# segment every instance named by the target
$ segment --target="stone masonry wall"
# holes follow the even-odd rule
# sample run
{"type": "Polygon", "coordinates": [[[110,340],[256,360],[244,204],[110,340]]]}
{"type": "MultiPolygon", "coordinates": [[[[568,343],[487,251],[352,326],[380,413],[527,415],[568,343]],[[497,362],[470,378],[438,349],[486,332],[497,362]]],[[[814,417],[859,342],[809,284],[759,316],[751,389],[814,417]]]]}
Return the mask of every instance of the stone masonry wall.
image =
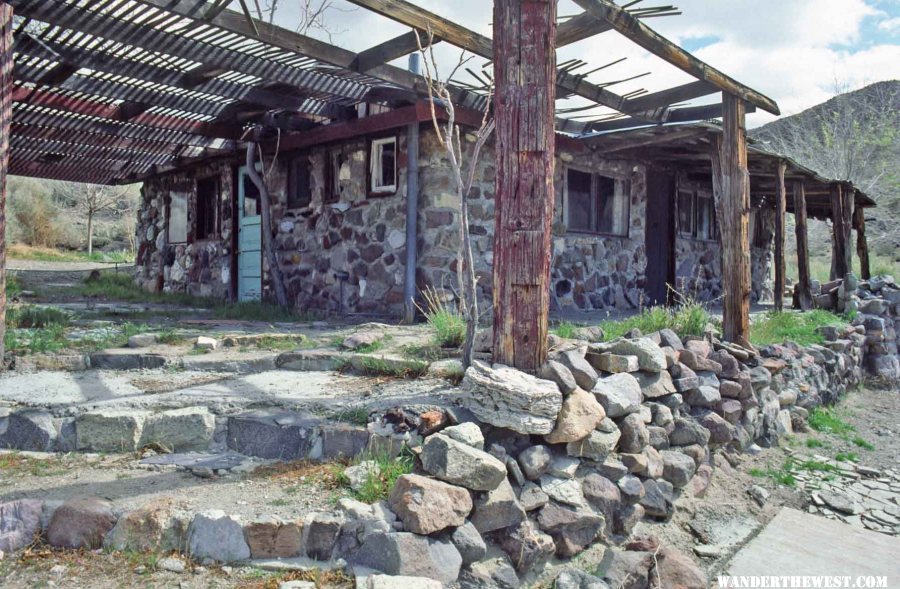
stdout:
{"type": "MultiPolygon", "coordinates": [[[[298,310],[358,312],[398,315],[402,309],[405,252],[406,134],[398,131],[398,167],[397,190],[394,194],[372,197],[366,189],[368,137],[279,156],[268,176],[279,259],[291,299],[298,310]],[[287,209],[288,168],[297,157],[309,161],[312,202],[302,209],[287,209]],[[325,157],[333,150],[341,151],[344,162],[340,171],[340,201],[324,204],[325,157]],[[343,285],[338,274],[346,272],[347,278],[343,285]]],[[[556,160],[551,299],[552,309],[625,310],[641,307],[647,261],[645,251],[646,169],[635,162],[605,160],[593,152],[571,153],[561,146],[556,160]],[[568,166],[628,182],[630,202],[629,223],[626,237],[568,232],[565,223],[565,179],[568,166]]],[[[160,177],[145,183],[139,229],[138,281],[147,289],[228,298],[232,292],[232,186],[235,162],[212,164],[198,170],[160,177]],[[196,178],[211,174],[220,175],[220,229],[217,237],[202,241],[195,240],[196,178]],[[164,246],[165,204],[172,190],[184,190],[190,193],[187,243],[164,246]]],[[[456,290],[456,251],[459,230],[458,205],[452,174],[442,147],[429,125],[423,124],[420,141],[420,210],[418,218],[418,247],[417,290],[431,286],[451,292],[456,290]]],[[[493,143],[488,143],[482,151],[469,201],[476,273],[482,309],[488,309],[492,298],[494,195],[493,143]]],[[[721,297],[721,268],[716,242],[678,238],[676,242],[676,287],[704,302],[721,297]]],[[[752,247],[752,298],[757,301],[771,293],[768,284],[771,234],[763,247],[752,247]]],[[[475,137],[467,133],[463,138],[464,150],[470,150],[475,137]]],[[[268,279],[263,279],[264,298],[270,298],[268,279]]],[[[769,229],[768,215],[762,225],[769,229]]],[[[771,212],[763,207],[760,216],[771,212]]],[[[264,277],[269,274],[264,260],[264,277]]]]}
{"type": "Polygon", "coordinates": [[[195,295],[217,298],[228,298],[231,285],[231,238],[233,229],[231,199],[233,179],[230,166],[219,164],[209,164],[194,171],[164,176],[145,182],[141,191],[141,207],[136,231],[138,247],[136,280],[148,291],[187,292],[195,295]],[[219,176],[218,208],[220,225],[217,235],[207,240],[196,240],[196,178],[219,176]],[[168,244],[166,235],[167,225],[166,212],[172,191],[188,192],[188,233],[186,243],[168,244]]]}

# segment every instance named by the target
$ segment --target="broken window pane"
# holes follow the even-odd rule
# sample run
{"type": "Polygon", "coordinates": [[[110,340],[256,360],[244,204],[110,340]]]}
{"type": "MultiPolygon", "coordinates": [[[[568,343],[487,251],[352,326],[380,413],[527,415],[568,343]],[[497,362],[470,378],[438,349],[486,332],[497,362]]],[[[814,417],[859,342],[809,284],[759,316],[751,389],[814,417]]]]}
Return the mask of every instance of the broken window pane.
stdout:
{"type": "Polygon", "coordinates": [[[197,180],[197,201],[195,225],[195,236],[197,240],[207,239],[215,237],[218,231],[218,212],[219,182],[217,177],[210,177],[197,180]]]}
{"type": "Polygon", "coordinates": [[[568,227],[569,231],[593,231],[591,174],[570,169],[567,174],[567,211],[568,227]]]}
{"type": "Polygon", "coordinates": [[[241,179],[243,187],[243,217],[251,217],[260,215],[261,208],[260,203],[260,195],[256,186],[247,174],[243,174],[241,179]]]}
{"type": "Polygon", "coordinates": [[[679,192],[677,204],[678,218],[678,232],[680,236],[687,237],[692,237],[694,233],[694,226],[693,222],[694,216],[694,193],[690,192],[679,192]]]}

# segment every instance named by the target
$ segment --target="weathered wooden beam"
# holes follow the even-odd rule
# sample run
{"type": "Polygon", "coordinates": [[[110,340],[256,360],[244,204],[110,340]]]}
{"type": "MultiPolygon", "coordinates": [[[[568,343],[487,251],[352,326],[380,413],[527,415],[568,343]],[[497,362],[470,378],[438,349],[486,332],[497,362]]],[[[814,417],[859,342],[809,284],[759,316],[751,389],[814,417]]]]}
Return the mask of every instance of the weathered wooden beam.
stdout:
{"type": "Polygon", "coordinates": [[[4,355],[5,351],[6,307],[6,212],[7,188],[7,179],[9,160],[9,131],[12,117],[13,63],[13,8],[0,0],[0,373],[5,369],[4,355]]]}
{"type": "Polygon", "coordinates": [[[755,90],[744,85],[702,61],[645,25],[638,19],[622,8],[606,0],[573,0],[577,5],[590,14],[605,21],[621,34],[655,55],[699,79],[708,81],[724,92],[741,98],[772,114],[779,115],[780,111],[776,102],[755,90]]]}
{"type": "MultiPolygon", "coordinates": [[[[589,131],[598,132],[624,129],[641,126],[665,123],[701,121],[716,118],[723,116],[723,104],[710,104],[672,109],[668,109],[656,121],[648,122],[648,118],[626,117],[603,122],[592,123],[588,125],[589,131]]],[[[747,105],[745,112],[750,113],[755,112],[755,106],[747,105]]]]}
{"type": "Polygon", "coordinates": [[[857,239],[856,244],[857,252],[860,262],[860,273],[862,279],[867,280],[871,278],[871,273],[865,223],[865,209],[861,207],[856,207],[853,213],[853,227],[856,231],[857,239]]]}
{"type": "Polygon", "coordinates": [[[783,300],[786,284],[785,273],[786,269],[784,248],[785,242],[786,187],[785,182],[786,163],[780,159],[777,168],[777,180],[775,197],[775,243],[774,252],[775,274],[774,297],[774,306],[777,311],[783,311],[783,300]]]}
{"type": "MultiPolygon", "coordinates": [[[[417,51],[419,40],[423,43],[427,43],[426,35],[421,32],[418,40],[415,31],[411,31],[362,51],[357,56],[352,65],[352,69],[361,72],[365,72],[388,63],[393,60],[417,51]]],[[[431,39],[433,44],[440,42],[440,38],[435,36],[431,39]]]]}
{"type": "MultiPolygon", "coordinates": [[[[261,42],[306,56],[336,66],[349,69],[356,58],[356,53],[304,35],[254,19],[251,24],[241,13],[230,10],[225,10],[206,21],[211,25],[230,32],[253,38],[258,38],[261,42]]],[[[405,88],[415,89],[421,96],[427,95],[427,84],[424,78],[399,67],[385,64],[366,71],[365,74],[405,88]]],[[[195,19],[212,6],[204,0],[138,0],[143,4],[153,6],[168,12],[195,19]]],[[[452,89],[454,103],[464,107],[474,108],[483,107],[485,100],[478,94],[456,88],[452,89]]],[[[412,28],[422,28],[414,24],[412,28]]]]}
{"type": "Polygon", "coordinates": [[[750,347],[749,336],[749,315],[751,284],[750,269],[749,216],[750,207],[749,176],[747,165],[747,150],[744,101],[740,98],[723,92],[723,133],[712,135],[710,158],[712,163],[712,175],[716,210],[719,222],[722,253],[723,295],[723,335],[726,340],[750,347]]]}
{"type": "Polygon", "coordinates": [[[220,124],[194,120],[175,116],[144,112],[126,123],[119,118],[119,111],[116,105],[83,98],[77,98],[47,90],[17,86],[12,93],[13,101],[25,105],[39,106],[60,111],[60,115],[52,115],[42,112],[17,113],[16,121],[26,123],[84,130],[116,135],[122,135],[142,139],[173,141],[207,148],[216,139],[239,139],[242,133],[241,126],[220,124]],[[140,127],[151,127],[157,133],[150,132],[145,134],[137,132],[140,127]],[[88,116],[92,119],[66,116],[70,113],[88,116]],[[93,119],[105,119],[105,121],[98,121],[93,119]]]}
{"type": "Polygon", "coordinates": [[[850,218],[852,214],[852,201],[849,206],[844,194],[845,188],[839,183],[832,183],[831,188],[832,245],[832,261],[830,275],[831,280],[842,278],[851,271],[850,230],[850,218]]]}
{"type": "Polygon", "coordinates": [[[811,285],[808,242],[806,194],[804,180],[793,181],[792,187],[795,222],[795,229],[797,248],[798,272],[798,282],[796,304],[802,310],[808,310],[812,308],[813,302],[811,291],[811,285]]]}
{"type": "MultiPolygon", "coordinates": [[[[367,87],[352,79],[328,75],[311,68],[296,68],[271,59],[176,34],[154,27],[150,24],[131,22],[76,5],[55,0],[9,0],[22,15],[67,28],[84,32],[144,49],[203,63],[209,66],[229,69],[306,90],[325,93],[351,100],[359,99],[364,93],[367,87]]],[[[171,0],[141,0],[147,4],[156,5],[160,8],[174,12],[176,7],[171,0]]],[[[212,20],[216,23],[231,11],[224,11],[212,20]]],[[[190,1],[185,3],[196,7],[199,3],[190,1]]],[[[186,8],[187,16],[193,15],[192,9],[186,8]]]]}
{"type": "Polygon", "coordinates": [[[599,20],[587,12],[584,12],[558,25],[556,47],[560,48],[579,41],[612,29],[606,22],[599,20]]]}
{"type": "Polygon", "coordinates": [[[654,134],[650,136],[641,136],[622,139],[618,139],[613,135],[601,135],[584,139],[585,144],[596,150],[600,150],[604,155],[628,150],[644,148],[651,146],[658,147],[671,143],[707,135],[706,129],[692,127],[665,133],[654,134]]]}
{"type": "Polygon", "coordinates": [[[495,150],[496,181],[493,280],[493,361],[532,372],[536,370],[546,361],[549,305],[552,215],[554,204],[553,172],[555,151],[553,121],[556,83],[555,48],[557,2],[553,0],[523,2],[519,0],[495,0],[493,18],[494,69],[496,88],[494,103],[496,123],[496,144],[504,148],[495,150]]]}
{"type": "Polygon", "coordinates": [[[161,67],[151,63],[97,49],[88,50],[55,40],[37,40],[24,32],[16,36],[16,53],[52,59],[63,58],[67,61],[92,70],[125,76],[135,79],[200,92],[233,100],[245,100],[278,109],[299,109],[304,103],[305,97],[272,91],[256,86],[248,86],[215,77],[229,70],[206,65],[187,72],[161,67]]]}
{"type": "Polygon", "coordinates": [[[679,86],[630,99],[626,103],[627,107],[635,111],[643,111],[667,107],[673,104],[697,98],[718,92],[717,88],[711,83],[704,80],[699,80],[679,86]]]}
{"type": "MultiPolygon", "coordinates": [[[[348,0],[352,3],[368,9],[410,27],[418,29],[430,29],[437,36],[449,43],[486,59],[494,60],[494,52],[491,39],[458,24],[417,6],[405,0],[348,0]]],[[[556,71],[556,81],[560,89],[617,110],[622,111],[627,101],[621,96],[586,80],[579,76],[562,71],[556,71]]]]}

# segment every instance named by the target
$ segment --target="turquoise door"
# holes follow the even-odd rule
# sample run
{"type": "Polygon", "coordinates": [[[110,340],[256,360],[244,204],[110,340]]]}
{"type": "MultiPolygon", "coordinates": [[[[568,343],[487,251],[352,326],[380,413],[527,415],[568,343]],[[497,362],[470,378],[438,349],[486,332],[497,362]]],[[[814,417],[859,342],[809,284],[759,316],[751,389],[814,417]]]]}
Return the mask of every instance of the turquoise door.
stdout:
{"type": "Polygon", "coordinates": [[[247,174],[247,169],[245,165],[239,169],[238,178],[238,198],[239,224],[238,247],[238,301],[259,301],[262,297],[262,261],[261,228],[261,202],[259,192],[255,185],[247,174]]]}

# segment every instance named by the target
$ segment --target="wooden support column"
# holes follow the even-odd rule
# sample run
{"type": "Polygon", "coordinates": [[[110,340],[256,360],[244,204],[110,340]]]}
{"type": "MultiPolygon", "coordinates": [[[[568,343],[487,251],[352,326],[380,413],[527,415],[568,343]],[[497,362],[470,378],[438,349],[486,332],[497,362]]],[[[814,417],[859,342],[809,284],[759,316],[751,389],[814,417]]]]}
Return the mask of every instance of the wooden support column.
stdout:
{"type": "Polygon", "coordinates": [[[6,206],[7,176],[9,160],[9,134],[12,115],[13,65],[13,8],[4,2],[0,2],[0,372],[5,369],[4,355],[5,351],[4,346],[6,311],[6,206]]]}
{"type": "Polygon", "coordinates": [[[866,234],[865,231],[865,219],[864,215],[865,209],[858,207],[853,211],[853,227],[856,232],[857,240],[856,244],[858,257],[860,262],[860,272],[862,280],[867,280],[871,278],[871,273],[866,234]]]}
{"type": "Polygon", "coordinates": [[[844,193],[848,192],[840,183],[833,183],[831,187],[832,229],[832,260],[830,276],[831,280],[842,278],[851,271],[850,230],[850,222],[852,211],[852,203],[848,203],[844,193]]]}
{"type": "Polygon", "coordinates": [[[785,178],[786,164],[783,160],[779,160],[777,167],[775,211],[775,245],[774,249],[775,271],[774,306],[777,311],[783,311],[783,298],[786,284],[785,273],[785,256],[784,252],[785,236],[786,195],[785,178]]]}
{"type": "Polygon", "coordinates": [[[797,304],[801,310],[808,310],[812,308],[813,304],[811,289],[807,226],[807,217],[805,191],[805,183],[801,180],[793,182],[793,196],[795,220],[795,229],[797,246],[798,272],[797,304]]]}
{"type": "Polygon", "coordinates": [[[750,189],[745,120],[745,104],[739,97],[723,92],[723,134],[713,136],[711,157],[713,181],[717,214],[719,219],[722,250],[723,299],[723,335],[725,339],[743,346],[751,347],[749,340],[749,314],[751,285],[749,229],[750,189]]]}
{"type": "Polygon", "coordinates": [[[556,82],[555,49],[557,0],[495,0],[493,19],[493,52],[494,58],[496,141],[495,230],[493,268],[493,299],[494,311],[493,358],[495,362],[530,371],[538,369],[546,360],[547,348],[551,246],[551,223],[554,204],[554,107],[556,82]]]}

